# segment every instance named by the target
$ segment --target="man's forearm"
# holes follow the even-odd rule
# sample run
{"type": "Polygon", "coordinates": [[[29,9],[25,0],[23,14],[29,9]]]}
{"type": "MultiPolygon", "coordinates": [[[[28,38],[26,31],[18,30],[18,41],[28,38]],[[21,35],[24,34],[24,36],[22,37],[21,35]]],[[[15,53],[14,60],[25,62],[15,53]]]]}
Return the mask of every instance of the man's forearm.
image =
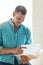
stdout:
{"type": "MultiPolygon", "coordinates": [[[[0,50],[0,54],[11,54],[9,53],[16,54],[22,54],[23,52],[22,47],[18,47],[20,48],[2,48],[2,50],[0,50]]],[[[25,48],[24,46],[23,48],[25,48]]]]}
{"type": "Polygon", "coordinates": [[[14,53],[12,52],[16,49],[12,48],[2,48],[4,49],[0,50],[0,54],[7,54],[14,53]]]}

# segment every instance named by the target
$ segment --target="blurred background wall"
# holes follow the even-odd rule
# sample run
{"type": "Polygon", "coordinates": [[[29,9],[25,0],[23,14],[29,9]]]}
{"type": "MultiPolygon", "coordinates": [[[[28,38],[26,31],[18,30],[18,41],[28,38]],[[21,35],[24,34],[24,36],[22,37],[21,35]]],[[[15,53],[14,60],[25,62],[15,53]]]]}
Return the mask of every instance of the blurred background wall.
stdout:
{"type": "MultiPolygon", "coordinates": [[[[40,43],[41,44],[41,48],[43,48],[43,0],[33,0],[33,20],[32,24],[33,28],[33,43],[40,43]]],[[[43,65],[43,54],[42,52],[38,59],[33,60],[33,65],[43,65]]]]}

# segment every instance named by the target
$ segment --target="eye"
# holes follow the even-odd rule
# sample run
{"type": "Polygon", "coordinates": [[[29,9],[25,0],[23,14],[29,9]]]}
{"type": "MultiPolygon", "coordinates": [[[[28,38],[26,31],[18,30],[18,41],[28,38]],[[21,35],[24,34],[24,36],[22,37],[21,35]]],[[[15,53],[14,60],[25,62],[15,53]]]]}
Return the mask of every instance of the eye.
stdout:
{"type": "Polygon", "coordinates": [[[22,19],[17,17],[18,21],[19,20],[22,19]]]}

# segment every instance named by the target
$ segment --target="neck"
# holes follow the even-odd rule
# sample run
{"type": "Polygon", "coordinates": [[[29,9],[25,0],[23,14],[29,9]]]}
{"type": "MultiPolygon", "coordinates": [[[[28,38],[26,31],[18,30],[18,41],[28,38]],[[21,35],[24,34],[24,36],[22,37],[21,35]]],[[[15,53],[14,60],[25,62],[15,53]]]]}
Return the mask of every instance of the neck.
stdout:
{"type": "Polygon", "coordinates": [[[14,27],[17,32],[18,28],[15,24],[14,26],[14,27]]]}
{"type": "Polygon", "coordinates": [[[17,31],[18,27],[18,26],[15,25],[13,18],[12,17],[12,22],[13,20],[15,30],[17,31]]]}

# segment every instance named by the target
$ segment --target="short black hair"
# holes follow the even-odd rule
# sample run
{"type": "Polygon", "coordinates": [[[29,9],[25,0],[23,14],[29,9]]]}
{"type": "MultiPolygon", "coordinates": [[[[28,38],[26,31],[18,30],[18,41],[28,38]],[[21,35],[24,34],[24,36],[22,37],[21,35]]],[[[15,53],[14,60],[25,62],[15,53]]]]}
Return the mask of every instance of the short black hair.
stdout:
{"type": "Polygon", "coordinates": [[[20,5],[15,8],[15,12],[21,12],[24,16],[27,12],[27,11],[25,7],[20,5]]]}

